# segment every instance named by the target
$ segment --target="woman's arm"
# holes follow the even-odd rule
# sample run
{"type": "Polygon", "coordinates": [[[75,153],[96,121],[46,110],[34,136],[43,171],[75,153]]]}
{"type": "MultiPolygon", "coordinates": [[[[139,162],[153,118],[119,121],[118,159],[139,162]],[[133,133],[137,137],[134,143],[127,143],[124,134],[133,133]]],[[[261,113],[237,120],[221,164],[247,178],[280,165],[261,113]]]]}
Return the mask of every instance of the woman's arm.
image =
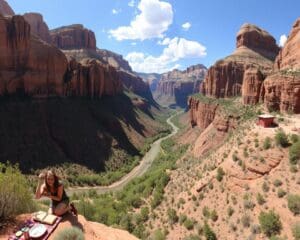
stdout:
{"type": "Polygon", "coordinates": [[[38,186],[37,186],[35,195],[36,199],[40,199],[43,195],[45,188],[45,184],[40,181],[38,182],[38,186]]]}
{"type": "Polygon", "coordinates": [[[58,188],[57,192],[57,196],[52,196],[54,195],[49,196],[52,200],[57,201],[61,201],[63,193],[63,185],[60,185],[58,188]]]}

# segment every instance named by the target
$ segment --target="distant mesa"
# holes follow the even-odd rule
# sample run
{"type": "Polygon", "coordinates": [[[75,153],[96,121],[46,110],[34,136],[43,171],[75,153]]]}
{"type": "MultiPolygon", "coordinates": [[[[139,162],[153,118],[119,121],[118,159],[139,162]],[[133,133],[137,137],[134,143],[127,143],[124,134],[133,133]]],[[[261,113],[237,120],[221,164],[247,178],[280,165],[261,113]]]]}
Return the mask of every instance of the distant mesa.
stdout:
{"type": "Polygon", "coordinates": [[[76,49],[91,49],[96,50],[96,40],[94,32],[85,28],[84,27],[83,25],[79,24],[73,24],[75,25],[64,26],[50,31],[51,41],[53,45],[61,49],[67,49],[65,50],[76,49]]]}
{"type": "Polygon", "coordinates": [[[11,16],[15,15],[14,11],[12,9],[9,5],[5,0],[0,0],[0,14],[4,16],[11,16]]]}
{"type": "Polygon", "coordinates": [[[164,105],[167,104],[175,104],[180,106],[185,107],[187,103],[187,99],[188,95],[195,93],[199,91],[199,87],[205,76],[207,69],[203,64],[199,64],[192,66],[188,67],[186,70],[182,71],[176,69],[172,71],[162,74],[159,82],[158,82],[156,91],[154,92],[154,96],[156,100],[164,105]]]}

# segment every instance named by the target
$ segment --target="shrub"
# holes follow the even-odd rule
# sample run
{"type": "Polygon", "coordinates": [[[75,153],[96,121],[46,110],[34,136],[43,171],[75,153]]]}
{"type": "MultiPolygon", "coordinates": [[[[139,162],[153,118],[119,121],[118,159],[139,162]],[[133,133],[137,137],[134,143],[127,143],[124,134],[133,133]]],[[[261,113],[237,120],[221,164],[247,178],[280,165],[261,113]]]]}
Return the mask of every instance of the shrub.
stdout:
{"type": "Polygon", "coordinates": [[[195,234],[188,236],[183,239],[185,240],[201,240],[201,238],[197,235],[193,235],[195,234]]]}
{"type": "Polygon", "coordinates": [[[161,229],[157,229],[153,234],[153,235],[152,239],[155,240],[165,240],[165,236],[163,232],[162,233],[161,229]]]}
{"type": "Polygon", "coordinates": [[[285,196],[286,194],[286,193],[283,189],[279,188],[277,194],[278,197],[281,198],[285,196]]]}
{"type": "Polygon", "coordinates": [[[256,197],[257,203],[260,205],[262,205],[266,202],[262,194],[258,193],[256,197]]]}
{"type": "Polygon", "coordinates": [[[291,164],[298,164],[296,163],[300,162],[300,141],[299,141],[295,143],[289,148],[289,160],[291,164]]]}
{"type": "Polygon", "coordinates": [[[251,219],[249,215],[243,215],[241,219],[241,220],[243,227],[249,228],[250,226],[251,219]]]}
{"type": "Polygon", "coordinates": [[[279,234],[282,228],[282,223],[281,223],[279,215],[277,214],[272,210],[268,212],[261,212],[259,216],[259,222],[263,233],[264,233],[269,237],[273,235],[279,234]]]}
{"type": "Polygon", "coordinates": [[[204,217],[209,218],[210,214],[209,208],[206,206],[204,206],[203,210],[202,208],[202,213],[204,217]]]}
{"type": "Polygon", "coordinates": [[[55,236],[54,240],[84,240],[84,235],[82,231],[79,228],[75,227],[71,227],[64,229],[59,232],[55,236]]]}
{"type": "Polygon", "coordinates": [[[282,185],[282,181],[278,179],[274,180],[273,185],[277,187],[278,187],[282,185]]]}
{"type": "Polygon", "coordinates": [[[233,154],[232,157],[233,161],[236,162],[239,160],[238,156],[235,154],[233,154]]]}
{"type": "Polygon", "coordinates": [[[188,218],[184,221],[183,225],[186,227],[187,230],[192,230],[194,227],[194,221],[188,218]]]}
{"type": "Polygon", "coordinates": [[[262,186],[262,190],[265,192],[268,192],[270,188],[268,184],[265,182],[264,182],[262,186]]]}
{"type": "Polygon", "coordinates": [[[300,222],[296,223],[294,226],[293,224],[292,231],[293,235],[295,240],[300,240],[300,222]]]}
{"type": "Polygon", "coordinates": [[[224,170],[220,167],[219,167],[217,171],[217,176],[216,177],[219,182],[221,182],[223,178],[223,177],[225,174],[224,170]]]}
{"type": "Polygon", "coordinates": [[[271,146],[271,141],[270,137],[266,137],[263,144],[263,148],[266,150],[270,148],[271,146]]]}
{"type": "Polygon", "coordinates": [[[230,205],[227,210],[227,213],[229,217],[233,215],[234,211],[234,210],[230,205]]]}
{"type": "Polygon", "coordinates": [[[216,211],[217,210],[212,210],[210,214],[210,216],[211,220],[215,222],[216,221],[218,220],[218,215],[216,211]]]}
{"type": "Polygon", "coordinates": [[[204,229],[202,230],[204,230],[204,234],[206,238],[206,240],[217,240],[217,239],[216,235],[213,231],[206,222],[204,225],[204,229]]]}
{"type": "Polygon", "coordinates": [[[296,195],[289,195],[288,198],[288,207],[292,213],[293,212],[296,215],[300,213],[300,195],[294,194],[296,195]]]}
{"type": "Polygon", "coordinates": [[[173,224],[179,221],[177,220],[179,219],[177,215],[175,210],[170,208],[167,210],[167,213],[170,223],[173,224]]]}
{"type": "Polygon", "coordinates": [[[291,142],[294,143],[298,142],[300,140],[300,136],[295,134],[292,134],[290,137],[291,142]]]}
{"type": "Polygon", "coordinates": [[[0,163],[0,221],[5,219],[14,217],[18,214],[27,212],[31,212],[35,210],[35,206],[32,199],[32,196],[29,190],[28,183],[25,177],[21,173],[16,165],[14,166],[8,163],[6,164],[0,163]]]}
{"type": "Polygon", "coordinates": [[[277,132],[275,136],[275,141],[276,145],[283,147],[285,147],[289,146],[289,143],[288,138],[284,131],[281,130],[277,132]]]}

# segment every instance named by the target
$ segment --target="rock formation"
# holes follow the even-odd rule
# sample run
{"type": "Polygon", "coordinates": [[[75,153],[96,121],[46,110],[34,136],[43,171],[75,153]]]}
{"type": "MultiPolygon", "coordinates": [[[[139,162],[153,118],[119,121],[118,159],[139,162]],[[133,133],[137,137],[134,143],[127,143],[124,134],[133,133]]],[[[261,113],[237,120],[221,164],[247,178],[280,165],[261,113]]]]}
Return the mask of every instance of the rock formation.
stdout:
{"type": "Polygon", "coordinates": [[[0,14],[4,16],[11,16],[15,15],[14,11],[12,9],[6,1],[7,0],[0,0],[0,14]]]}
{"type": "Polygon", "coordinates": [[[163,74],[159,82],[154,96],[159,101],[164,102],[164,99],[171,99],[171,103],[176,103],[177,105],[186,106],[187,96],[196,92],[198,92],[199,86],[202,81],[203,80],[207,70],[206,67],[201,64],[197,64],[199,65],[192,66],[183,71],[178,70],[176,69],[170,72],[163,74]]]}
{"type": "Polygon", "coordinates": [[[143,79],[145,83],[146,81],[149,85],[151,92],[155,92],[157,88],[158,84],[158,82],[159,82],[161,78],[161,74],[155,73],[136,73],[136,75],[137,75],[143,79]]]}
{"type": "Polygon", "coordinates": [[[279,50],[274,38],[267,32],[251,24],[244,24],[238,33],[236,38],[237,44],[236,42],[237,49],[229,56],[216,62],[213,66],[209,68],[208,73],[203,83],[200,88],[200,92],[208,96],[219,98],[237,96],[242,95],[245,104],[253,104],[259,102],[259,93],[263,79],[272,71],[273,60],[274,60],[279,50]]]}
{"type": "Polygon", "coordinates": [[[22,16],[14,16],[11,18],[0,17],[0,47],[1,51],[0,60],[0,94],[12,94],[17,92],[21,92],[27,95],[41,96],[62,95],[63,79],[67,66],[67,60],[63,53],[54,47],[42,42],[36,37],[30,35],[30,26],[22,16]]]}
{"type": "Polygon", "coordinates": [[[52,44],[57,47],[61,49],[91,49],[96,50],[96,41],[94,32],[85,28],[84,27],[83,25],[79,24],[73,24],[75,25],[66,26],[51,30],[50,32],[52,44]]]}
{"type": "Polygon", "coordinates": [[[295,23],[288,37],[287,41],[284,46],[279,53],[275,61],[274,68],[274,73],[266,78],[263,85],[263,89],[261,94],[266,106],[271,110],[290,111],[296,113],[300,113],[300,17],[295,23]]]}
{"type": "Polygon", "coordinates": [[[97,49],[96,51],[100,56],[102,60],[106,62],[110,65],[114,67],[118,70],[120,70],[132,73],[132,70],[128,62],[128,61],[125,60],[122,55],[103,49],[97,49]]]}
{"type": "Polygon", "coordinates": [[[23,15],[26,21],[30,24],[31,28],[31,33],[37,36],[44,41],[48,43],[51,43],[51,39],[48,26],[44,21],[42,15],[38,13],[27,13],[23,15]]]}

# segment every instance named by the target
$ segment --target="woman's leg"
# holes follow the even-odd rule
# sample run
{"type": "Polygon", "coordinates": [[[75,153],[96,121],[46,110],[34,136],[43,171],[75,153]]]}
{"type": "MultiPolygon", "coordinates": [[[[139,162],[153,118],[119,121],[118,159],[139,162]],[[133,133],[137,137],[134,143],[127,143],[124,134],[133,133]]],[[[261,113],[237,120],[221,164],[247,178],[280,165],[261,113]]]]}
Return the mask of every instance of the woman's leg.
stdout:
{"type": "Polygon", "coordinates": [[[53,214],[58,216],[62,216],[63,215],[70,210],[69,204],[62,202],[58,204],[54,209],[53,214]]]}

